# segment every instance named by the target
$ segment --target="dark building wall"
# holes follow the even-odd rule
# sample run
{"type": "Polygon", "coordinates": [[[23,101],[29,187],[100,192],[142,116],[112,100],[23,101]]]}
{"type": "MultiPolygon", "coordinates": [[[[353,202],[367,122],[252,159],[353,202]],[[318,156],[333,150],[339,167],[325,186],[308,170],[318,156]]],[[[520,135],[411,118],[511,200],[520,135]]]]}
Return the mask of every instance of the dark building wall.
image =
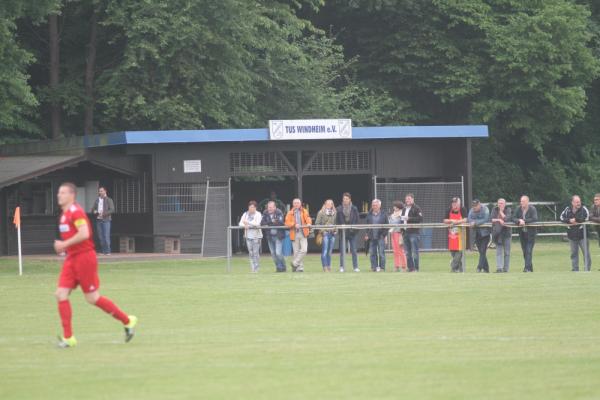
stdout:
{"type": "MultiPolygon", "coordinates": [[[[128,214],[116,215],[113,224],[113,233],[146,236],[154,245],[154,251],[162,251],[164,235],[181,237],[181,248],[183,252],[200,252],[204,219],[203,209],[178,213],[167,213],[159,211],[157,204],[157,184],[194,184],[205,185],[208,179],[213,183],[226,183],[231,175],[230,152],[252,153],[280,151],[288,155],[292,167],[296,168],[299,159],[306,162],[314,151],[368,151],[370,156],[370,170],[359,173],[375,175],[379,178],[400,180],[455,179],[465,178],[465,192],[470,198],[470,168],[469,139],[411,139],[343,141],[261,142],[204,143],[114,146],[106,148],[93,148],[86,151],[91,161],[74,168],[67,168],[39,178],[53,181],[54,190],[61,181],[69,180],[78,184],[88,180],[100,180],[101,184],[108,184],[116,177],[126,176],[93,164],[110,165],[119,170],[145,172],[150,175],[150,211],[143,214],[128,214]],[[202,160],[202,173],[183,173],[183,160],[202,160]]],[[[44,252],[51,251],[51,244],[55,234],[56,215],[24,218],[24,227],[27,231],[28,249],[44,252]]],[[[6,237],[0,239],[0,252],[14,252],[16,236],[6,214],[0,221],[0,226],[6,237]]],[[[331,172],[325,170],[306,173],[316,175],[354,174],[353,172],[340,170],[331,172]]],[[[2,202],[6,202],[6,189],[2,193],[2,202]]],[[[3,211],[7,206],[0,202],[3,211]]]]}
{"type": "MultiPolygon", "coordinates": [[[[135,152],[146,152],[154,154],[155,181],[160,184],[169,182],[186,183],[205,182],[209,177],[211,181],[226,182],[231,175],[229,153],[234,152],[256,152],[267,151],[298,152],[357,150],[371,151],[372,173],[380,177],[400,178],[460,177],[466,175],[466,139],[429,139],[419,140],[412,139],[408,140],[387,140],[347,142],[333,141],[294,142],[272,143],[205,143],[181,145],[140,146],[135,152]],[[202,160],[202,173],[183,173],[183,160],[202,160]]],[[[330,174],[336,175],[337,171],[330,174]]]]}
{"type": "Polygon", "coordinates": [[[148,157],[131,155],[127,155],[127,150],[125,146],[113,146],[105,148],[92,148],[87,150],[86,154],[88,160],[92,163],[97,163],[100,165],[109,166],[113,173],[116,171],[121,171],[127,174],[136,175],[149,170],[151,167],[150,161],[148,157]]]}
{"type": "MultiPolygon", "coordinates": [[[[289,160],[293,167],[297,166],[298,152],[302,152],[300,156],[305,162],[312,151],[348,151],[357,150],[368,151],[370,155],[370,173],[384,179],[410,180],[445,179],[459,180],[468,173],[466,159],[466,139],[432,139],[418,140],[401,140],[321,141],[250,143],[207,143],[128,146],[127,154],[151,154],[153,158],[153,198],[154,208],[153,223],[155,239],[155,251],[161,251],[162,245],[161,236],[179,236],[181,240],[181,248],[183,252],[201,252],[204,211],[190,212],[166,213],[159,210],[156,206],[157,185],[168,184],[205,184],[208,179],[212,182],[227,182],[231,175],[230,152],[243,152],[250,153],[270,151],[281,151],[287,155],[297,154],[289,160]],[[202,173],[183,173],[183,160],[202,160],[202,173]]],[[[351,171],[336,171],[329,173],[325,171],[311,173],[333,175],[351,173],[351,171]]]]}
{"type": "Polygon", "coordinates": [[[417,141],[392,141],[376,144],[376,155],[377,161],[376,176],[383,178],[409,179],[422,178],[459,178],[466,175],[465,162],[466,152],[465,139],[428,139],[417,141]]]}
{"type": "MultiPolygon", "coordinates": [[[[128,154],[152,154],[154,158],[154,175],[157,183],[168,183],[172,182],[185,183],[205,182],[209,177],[211,181],[220,182],[226,182],[231,175],[230,166],[230,152],[250,152],[281,151],[287,154],[301,152],[352,150],[375,150],[374,142],[366,141],[345,142],[341,141],[326,141],[320,140],[308,142],[247,142],[213,143],[172,144],[130,146],[128,154]],[[183,160],[202,160],[202,173],[183,173],[183,160]]],[[[295,169],[296,163],[293,159],[291,163],[295,169]]],[[[375,166],[373,156],[371,165],[375,166]]]]}
{"type": "MultiPolygon", "coordinates": [[[[57,237],[57,218],[53,216],[23,216],[21,222],[22,244],[22,250],[24,255],[33,254],[50,254],[54,252],[53,247],[53,242],[57,237]]],[[[9,227],[8,242],[8,254],[14,255],[18,253],[18,240],[16,230],[9,227]]]]}

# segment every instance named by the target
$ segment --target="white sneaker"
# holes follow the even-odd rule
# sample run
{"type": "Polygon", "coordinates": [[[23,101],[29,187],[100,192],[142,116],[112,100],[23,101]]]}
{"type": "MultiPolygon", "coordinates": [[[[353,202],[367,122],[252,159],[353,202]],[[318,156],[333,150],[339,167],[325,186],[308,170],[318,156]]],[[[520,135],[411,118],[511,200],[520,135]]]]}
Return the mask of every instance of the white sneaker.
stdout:
{"type": "Polygon", "coordinates": [[[344,267],[340,267],[339,271],[340,273],[344,273],[345,271],[344,267]]]}
{"type": "Polygon", "coordinates": [[[381,270],[380,266],[379,268],[378,266],[375,271],[378,272],[382,271],[381,270]]]}
{"type": "Polygon", "coordinates": [[[358,268],[354,268],[354,272],[360,272],[360,269],[358,268]]]}

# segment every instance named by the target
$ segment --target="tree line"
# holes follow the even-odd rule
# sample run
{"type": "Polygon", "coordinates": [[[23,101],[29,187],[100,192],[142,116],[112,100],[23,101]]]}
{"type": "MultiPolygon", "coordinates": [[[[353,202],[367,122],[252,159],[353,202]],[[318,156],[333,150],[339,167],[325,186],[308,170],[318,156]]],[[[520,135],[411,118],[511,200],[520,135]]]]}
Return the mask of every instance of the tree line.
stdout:
{"type": "Polygon", "coordinates": [[[600,189],[600,136],[596,132],[600,95],[600,4],[590,0],[291,0],[4,0],[0,5],[0,142],[95,134],[120,130],[242,128],[265,126],[272,118],[346,117],[363,126],[392,125],[488,124],[491,135],[489,140],[476,140],[473,147],[474,189],[480,198],[515,197],[525,192],[538,199],[563,200],[572,192],[588,197],[600,189]]]}

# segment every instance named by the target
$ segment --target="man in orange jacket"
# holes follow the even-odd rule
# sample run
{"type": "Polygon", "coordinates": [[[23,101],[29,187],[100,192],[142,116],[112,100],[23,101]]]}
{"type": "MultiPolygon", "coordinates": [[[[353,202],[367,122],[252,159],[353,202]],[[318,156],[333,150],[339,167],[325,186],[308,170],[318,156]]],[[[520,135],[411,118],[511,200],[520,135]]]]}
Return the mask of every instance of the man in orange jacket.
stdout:
{"type": "Polygon", "coordinates": [[[293,249],[292,272],[304,272],[303,259],[307,252],[307,238],[309,234],[309,226],[313,223],[306,209],[302,208],[302,201],[298,198],[295,198],[292,203],[293,207],[287,214],[285,220],[285,225],[290,228],[290,240],[292,241],[293,249]],[[302,228],[301,226],[306,226],[302,228]]]}

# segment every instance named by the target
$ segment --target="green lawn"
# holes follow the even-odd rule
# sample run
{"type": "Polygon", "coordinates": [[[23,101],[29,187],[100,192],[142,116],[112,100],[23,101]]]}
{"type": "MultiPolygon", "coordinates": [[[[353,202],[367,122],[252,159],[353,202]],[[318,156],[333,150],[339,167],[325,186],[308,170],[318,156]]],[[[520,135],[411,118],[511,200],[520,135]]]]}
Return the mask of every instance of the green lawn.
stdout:
{"type": "Polygon", "coordinates": [[[305,274],[274,274],[270,258],[264,257],[261,274],[250,274],[246,257],[235,258],[232,273],[226,274],[224,260],[115,263],[101,265],[102,293],[141,319],[137,338],[125,346],[121,328],[115,320],[85,303],[79,291],[73,294],[74,328],[80,346],[62,351],[53,346],[60,327],[53,295],[59,264],[26,261],[24,277],[16,277],[14,260],[0,260],[0,399],[234,399],[243,398],[288,399],[354,398],[367,399],[473,399],[492,398],[515,399],[600,399],[600,251],[593,241],[593,273],[571,273],[567,243],[540,244],[535,248],[534,274],[523,274],[520,249],[514,242],[512,271],[508,274],[473,274],[475,254],[469,255],[467,274],[449,274],[449,254],[423,254],[421,274],[368,273],[366,258],[361,258],[363,273],[321,273],[318,256],[310,255],[305,274]]]}

